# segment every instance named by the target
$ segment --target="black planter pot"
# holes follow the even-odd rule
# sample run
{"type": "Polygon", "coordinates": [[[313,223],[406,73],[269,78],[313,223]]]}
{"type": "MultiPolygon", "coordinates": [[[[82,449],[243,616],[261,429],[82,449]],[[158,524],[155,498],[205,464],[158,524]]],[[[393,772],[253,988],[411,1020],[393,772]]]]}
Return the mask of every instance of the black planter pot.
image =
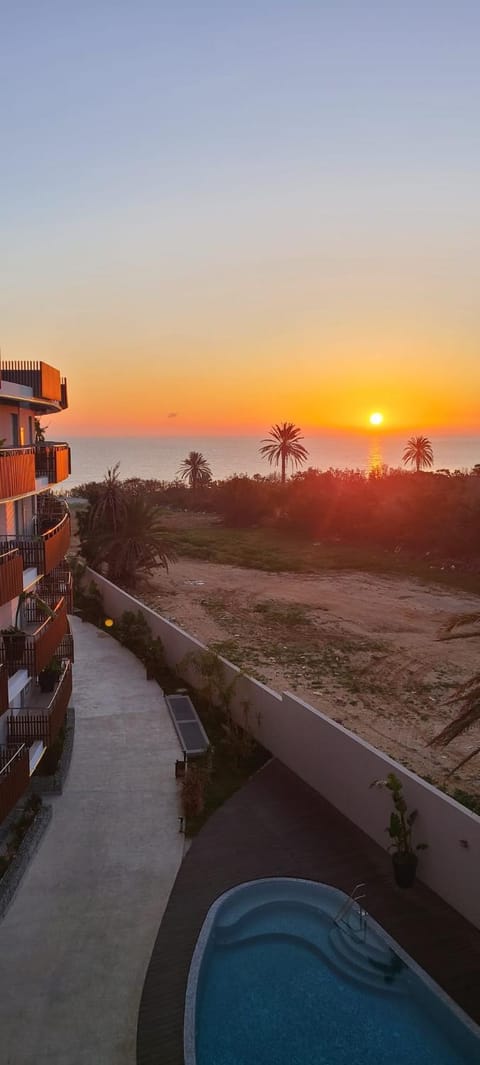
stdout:
{"type": "Polygon", "coordinates": [[[413,853],[394,853],[392,858],[395,880],[397,884],[400,888],[408,888],[413,886],[415,879],[418,860],[417,855],[413,853]]]}
{"type": "Polygon", "coordinates": [[[41,691],[45,693],[53,692],[56,682],[58,678],[58,674],[54,671],[45,669],[38,675],[38,681],[41,691]]]}

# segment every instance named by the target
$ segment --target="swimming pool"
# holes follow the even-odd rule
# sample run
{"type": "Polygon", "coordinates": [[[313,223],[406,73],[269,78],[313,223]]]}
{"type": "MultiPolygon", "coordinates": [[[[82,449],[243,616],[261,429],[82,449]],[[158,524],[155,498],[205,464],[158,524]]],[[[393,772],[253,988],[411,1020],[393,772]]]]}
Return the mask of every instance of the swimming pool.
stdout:
{"type": "Polygon", "coordinates": [[[192,958],[186,996],[184,1049],[186,1065],[374,1065],[477,1065],[480,1060],[480,1030],[368,915],[363,923],[358,906],[352,906],[346,921],[333,921],[347,897],[335,888],[309,881],[277,878],[241,884],[218,899],[209,910],[192,958]]]}

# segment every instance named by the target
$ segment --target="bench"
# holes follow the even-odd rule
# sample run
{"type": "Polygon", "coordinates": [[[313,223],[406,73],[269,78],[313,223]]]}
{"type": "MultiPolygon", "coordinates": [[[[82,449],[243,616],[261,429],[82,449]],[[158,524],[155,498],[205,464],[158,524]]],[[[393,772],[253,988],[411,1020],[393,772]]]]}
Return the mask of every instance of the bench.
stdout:
{"type": "MultiPolygon", "coordinates": [[[[182,694],[164,696],[184,755],[184,763],[190,758],[203,755],[210,748],[210,742],[191,700],[189,696],[182,694]]],[[[176,775],[181,775],[177,766],[176,775]]]]}

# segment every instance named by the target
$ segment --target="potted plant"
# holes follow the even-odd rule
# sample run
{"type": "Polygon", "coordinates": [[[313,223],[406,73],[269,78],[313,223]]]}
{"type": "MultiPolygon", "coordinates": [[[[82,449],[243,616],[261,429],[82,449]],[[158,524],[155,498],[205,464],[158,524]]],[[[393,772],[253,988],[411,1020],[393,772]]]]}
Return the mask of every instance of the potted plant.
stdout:
{"type": "Polygon", "coordinates": [[[385,787],[390,791],[394,806],[387,829],[391,842],[388,849],[393,851],[392,858],[395,879],[398,886],[402,888],[407,888],[413,885],[415,878],[418,861],[417,850],[426,849],[427,844],[421,843],[414,847],[412,843],[412,835],[413,827],[419,812],[413,809],[409,814],[404,796],[402,783],[394,773],[390,773],[385,780],[375,780],[371,786],[385,787]]]}
{"type": "Polygon", "coordinates": [[[48,665],[38,674],[38,682],[42,692],[53,692],[54,689],[58,681],[62,668],[61,662],[57,656],[53,656],[48,665]]]}

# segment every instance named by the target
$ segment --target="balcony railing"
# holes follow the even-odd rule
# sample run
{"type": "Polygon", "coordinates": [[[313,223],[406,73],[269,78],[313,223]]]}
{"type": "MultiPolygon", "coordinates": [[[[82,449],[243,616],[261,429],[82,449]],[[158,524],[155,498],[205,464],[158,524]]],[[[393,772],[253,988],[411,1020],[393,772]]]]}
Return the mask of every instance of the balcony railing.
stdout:
{"type": "Polygon", "coordinates": [[[63,516],[55,523],[55,519],[42,515],[42,529],[45,524],[49,527],[37,536],[27,536],[21,537],[11,536],[0,541],[0,553],[5,553],[17,547],[22,557],[24,568],[36,567],[38,574],[47,574],[62,562],[69,546],[71,534],[70,514],[65,507],[61,512],[63,516]]]}
{"type": "Polygon", "coordinates": [[[0,381],[9,381],[31,389],[34,399],[42,400],[64,409],[67,405],[67,395],[66,380],[61,378],[58,370],[43,361],[6,361],[1,363],[0,370],[0,381]]]}
{"type": "MultiPolygon", "coordinates": [[[[37,586],[37,593],[44,600],[48,602],[56,601],[63,596],[65,598],[67,613],[69,614],[73,613],[73,581],[71,572],[67,562],[64,559],[60,564],[53,569],[37,586]]],[[[1,568],[0,570],[0,580],[1,578],[1,568]]]]}
{"type": "Polygon", "coordinates": [[[49,443],[35,445],[35,471],[36,477],[46,477],[49,484],[56,484],[64,480],[69,476],[71,471],[70,449],[67,443],[49,443]]]}
{"type": "Polygon", "coordinates": [[[31,447],[5,448],[0,449],[0,501],[35,492],[35,448],[31,447]]]}
{"type": "MultiPolygon", "coordinates": [[[[56,653],[61,642],[69,631],[65,600],[63,596],[54,608],[53,617],[46,618],[31,635],[20,630],[10,634],[4,633],[2,639],[1,661],[6,665],[9,675],[13,675],[17,670],[26,669],[31,676],[36,676],[45,668],[56,653]]],[[[32,610],[27,624],[36,625],[38,619],[32,610]]]]}
{"type": "Polygon", "coordinates": [[[8,708],[9,703],[8,680],[8,671],[6,665],[2,661],[0,664],[0,717],[8,708]]]}
{"type": "Polygon", "coordinates": [[[23,564],[22,557],[17,547],[7,551],[0,555],[0,605],[3,605],[21,594],[23,587],[23,564]]]}
{"type": "Polygon", "coordinates": [[[7,746],[0,747],[0,825],[5,819],[21,797],[26,792],[29,782],[29,753],[27,747],[22,743],[20,747],[17,743],[7,746]]]}
{"type": "Polygon", "coordinates": [[[48,705],[44,707],[32,707],[24,712],[9,716],[7,721],[9,743],[25,743],[29,745],[36,741],[41,740],[47,748],[54,742],[64,722],[72,691],[72,674],[71,665],[69,661],[65,666],[61,675],[56,689],[48,705]]]}

